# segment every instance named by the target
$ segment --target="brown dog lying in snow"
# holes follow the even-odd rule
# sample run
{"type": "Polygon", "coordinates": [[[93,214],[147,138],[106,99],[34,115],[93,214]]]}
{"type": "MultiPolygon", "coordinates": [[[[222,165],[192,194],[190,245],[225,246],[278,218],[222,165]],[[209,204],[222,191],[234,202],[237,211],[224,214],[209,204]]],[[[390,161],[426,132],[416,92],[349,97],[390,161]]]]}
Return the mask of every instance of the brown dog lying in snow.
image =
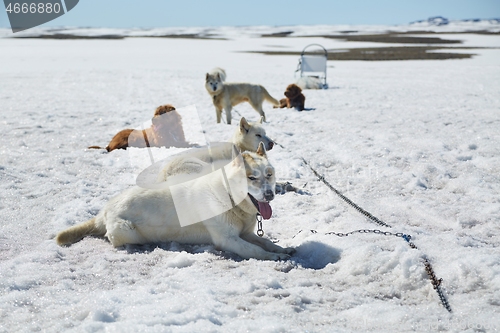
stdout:
{"type": "Polygon", "coordinates": [[[284,93],[286,98],[280,100],[280,104],[279,108],[295,108],[299,111],[304,110],[305,104],[305,97],[302,93],[302,89],[295,84],[289,84],[284,93]]]}
{"type": "MultiPolygon", "coordinates": [[[[125,149],[129,147],[145,148],[146,147],[190,147],[189,143],[186,142],[182,125],[182,118],[176,110],[174,106],[167,104],[158,107],[155,111],[152,121],[151,127],[143,130],[125,129],[116,134],[105,149],[109,152],[116,149],[125,149]]],[[[103,149],[102,147],[96,146],[90,146],[91,149],[103,149]]]]}

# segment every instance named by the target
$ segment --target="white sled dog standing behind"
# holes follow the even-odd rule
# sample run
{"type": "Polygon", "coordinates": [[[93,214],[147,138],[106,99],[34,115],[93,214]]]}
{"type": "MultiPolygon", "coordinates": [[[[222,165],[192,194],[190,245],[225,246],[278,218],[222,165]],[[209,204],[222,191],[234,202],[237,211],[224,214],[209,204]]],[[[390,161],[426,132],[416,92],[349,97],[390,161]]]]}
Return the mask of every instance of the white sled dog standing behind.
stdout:
{"type": "Polygon", "coordinates": [[[224,69],[217,68],[206,74],[205,88],[212,98],[212,101],[215,107],[216,113],[217,123],[221,123],[222,111],[225,109],[227,124],[231,124],[231,113],[232,107],[243,102],[247,102],[266,120],[262,105],[265,100],[276,106],[280,105],[279,101],[272,97],[263,86],[249,83],[225,83],[225,79],[226,75],[224,69]]]}
{"type": "MultiPolygon", "coordinates": [[[[206,163],[210,163],[222,160],[228,160],[233,158],[233,152],[230,145],[222,145],[212,145],[209,154],[208,150],[195,148],[191,149],[186,152],[181,154],[172,160],[160,170],[158,177],[159,182],[167,181],[168,177],[180,174],[188,174],[199,173],[200,165],[199,160],[206,163]]],[[[262,142],[266,151],[271,150],[274,145],[274,141],[267,136],[265,130],[262,126],[263,118],[261,117],[260,121],[250,123],[242,116],[239,126],[235,131],[231,140],[234,146],[241,152],[249,151],[256,152],[261,142],[262,142]]]]}
{"type": "MultiPolygon", "coordinates": [[[[162,182],[167,181],[170,177],[181,174],[196,174],[201,172],[202,167],[200,161],[207,163],[213,163],[222,160],[232,159],[234,156],[231,148],[227,145],[222,145],[218,144],[212,146],[209,153],[207,149],[202,149],[194,148],[184,153],[182,153],[173,159],[160,170],[157,178],[157,182],[162,182]]],[[[262,142],[267,151],[274,147],[274,141],[267,136],[265,130],[262,126],[263,118],[261,117],[260,121],[249,123],[243,116],[232,138],[232,144],[241,152],[248,151],[253,152],[257,151],[260,143],[262,142]]],[[[288,182],[276,182],[275,191],[276,194],[284,194],[287,192],[295,192],[301,194],[305,193],[288,182]]]]}
{"type": "Polygon", "coordinates": [[[252,258],[264,260],[273,260],[288,259],[294,248],[283,248],[264,238],[258,237],[254,232],[256,221],[255,217],[258,212],[265,218],[270,218],[272,213],[269,202],[274,199],[275,176],[273,167],[268,161],[264,145],[260,144],[256,153],[248,152],[242,153],[240,158],[228,160],[225,168],[229,181],[244,181],[246,185],[241,202],[228,204],[228,191],[213,190],[225,186],[214,178],[200,177],[193,180],[182,195],[186,201],[193,197],[204,198],[192,203],[191,207],[179,207],[174,204],[174,197],[170,186],[159,189],[147,189],[136,186],[123,192],[109,201],[96,217],[61,232],[55,237],[58,245],[68,245],[76,242],[86,236],[94,235],[107,237],[114,247],[118,247],[127,244],[139,244],[172,241],[189,244],[214,244],[217,249],[233,252],[245,259],[252,258]],[[197,223],[182,226],[176,209],[188,210],[193,206],[203,209],[222,209],[222,213],[197,223]],[[234,175],[242,170],[246,177],[234,180],[234,175]]]}

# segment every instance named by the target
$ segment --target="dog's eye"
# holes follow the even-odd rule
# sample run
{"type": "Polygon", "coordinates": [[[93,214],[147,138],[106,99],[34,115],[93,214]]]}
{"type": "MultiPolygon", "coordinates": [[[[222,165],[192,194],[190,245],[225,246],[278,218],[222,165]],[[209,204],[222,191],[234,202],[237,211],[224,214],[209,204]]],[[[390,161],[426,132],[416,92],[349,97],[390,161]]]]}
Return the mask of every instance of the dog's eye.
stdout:
{"type": "Polygon", "coordinates": [[[272,176],[271,172],[270,174],[267,174],[266,178],[268,179],[272,177],[272,176]]]}
{"type": "Polygon", "coordinates": [[[252,180],[250,181],[255,181],[257,178],[253,176],[248,176],[248,179],[252,180]]]}
{"type": "Polygon", "coordinates": [[[263,135],[257,134],[256,133],[256,137],[261,138],[262,136],[263,135]]]}

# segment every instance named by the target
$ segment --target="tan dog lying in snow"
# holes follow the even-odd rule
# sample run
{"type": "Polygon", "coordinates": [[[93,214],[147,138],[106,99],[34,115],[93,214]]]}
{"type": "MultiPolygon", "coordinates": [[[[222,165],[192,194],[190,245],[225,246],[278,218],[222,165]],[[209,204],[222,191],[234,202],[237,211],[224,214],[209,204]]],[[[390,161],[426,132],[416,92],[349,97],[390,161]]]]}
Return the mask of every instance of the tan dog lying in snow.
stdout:
{"type": "MultiPolygon", "coordinates": [[[[142,130],[126,129],[119,132],[115,135],[105,149],[110,152],[116,149],[125,149],[129,147],[145,148],[146,147],[189,147],[189,144],[186,142],[182,125],[182,118],[173,105],[167,104],[158,107],[155,111],[152,121],[152,127],[142,130]]],[[[102,147],[96,146],[90,146],[91,149],[103,149],[102,147]]]]}

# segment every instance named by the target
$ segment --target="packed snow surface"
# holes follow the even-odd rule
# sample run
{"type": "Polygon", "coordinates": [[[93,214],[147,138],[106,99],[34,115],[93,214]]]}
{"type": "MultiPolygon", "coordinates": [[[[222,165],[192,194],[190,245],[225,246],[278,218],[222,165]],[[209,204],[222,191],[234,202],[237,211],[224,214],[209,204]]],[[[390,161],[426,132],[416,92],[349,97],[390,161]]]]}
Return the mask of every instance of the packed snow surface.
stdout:
{"type": "MultiPolygon", "coordinates": [[[[69,247],[58,247],[53,238],[59,231],[95,216],[108,200],[134,184],[141,163],[131,149],[110,152],[85,149],[91,145],[105,146],[120,129],[141,127],[161,104],[172,103],[181,113],[187,138],[195,143],[230,140],[241,116],[255,122],[259,116],[247,103],[235,106],[232,125],[216,124],[214,107],[204,87],[205,73],[218,66],[227,70],[227,81],[261,83],[276,98],[282,98],[286,85],[294,82],[297,56],[267,56],[243,51],[278,50],[300,50],[309,43],[320,43],[328,49],[362,44],[315,37],[259,38],[257,33],[277,32],[279,28],[261,27],[235,28],[223,27],[215,32],[226,39],[127,38],[119,40],[63,40],[15,39],[4,30],[0,42],[0,107],[1,115],[0,174],[0,332],[358,332],[362,331],[385,332],[498,332],[500,328],[500,40],[498,35],[459,34],[440,37],[462,39],[465,46],[490,48],[465,51],[476,54],[470,59],[433,61],[328,62],[328,90],[305,90],[306,110],[276,109],[265,103],[267,133],[280,144],[267,153],[280,181],[289,181],[305,192],[278,195],[272,203],[274,217],[264,222],[265,236],[298,250],[291,259],[283,262],[244,260],[209,244],[194,246],[172,243],[138,245],[115,248],[105,239],[89,237],[69,247]],[[302,158],[352,201],[393,227],[387,228],[373,223],[344,202],[313,174],[302,158]],[[450,315],[441,304],[421,261],[428,257],[438,278],[443,278],[441,287],[453,311],[450,315]],[[327,232],[349,232],[361,228],[409,234],[418,249],[413,249],[400,237],[365,232],[339,237],[327,232]],[[200,124],[206,133],[201,137],[193,132],[200,124]]],[[[296,27],[296,35],[313,35],[325,27],[296,27]]],[[[155,154],[181,152],[181,148],[155,148],[155,154]]],[[[366,33],[377,29],[365,26],[366,33]]],[[[479,30],[489,26],[480,22],[479,30]]]]}

